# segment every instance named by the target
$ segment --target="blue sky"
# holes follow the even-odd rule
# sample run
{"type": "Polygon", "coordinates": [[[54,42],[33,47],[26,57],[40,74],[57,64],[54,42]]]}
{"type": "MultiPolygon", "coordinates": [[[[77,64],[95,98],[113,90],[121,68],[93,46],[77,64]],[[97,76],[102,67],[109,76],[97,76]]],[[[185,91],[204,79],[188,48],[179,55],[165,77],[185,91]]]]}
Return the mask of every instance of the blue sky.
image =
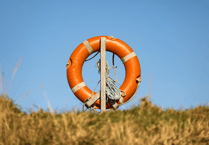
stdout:
{"type": "MultiPolygon", "coordinates": [[[[70,89],[67,81],[66,72],[66,64],[71,54],[78,45],[87,39],[96,36],[113,36],[120,39],[128,44],[135,52],[141,64],[142,76],[142,82],[136,97],[129,103],[120,107],[122,109],[127,109],[134,104],[138,104],[138,100],[148,94],[149,90],[149,86],[150,74],[152,74],[152,90],[151,99],[153,103],[164,108],[173,108],[177,109],[181,107],[188,108],[196,106],[200,104],[206,104],[209,100],[209,29],[209,1],[184,0],[168,1],[163,0],[131,1],[117,0],[113,1],[52,1],[23,1],[25,0],[0,1],[0,58],[1,68],[4,74],[6,90],[7,90],[15,67],[21,57],[21,65],[17,71],[11,86],[7,93],[15,102],[28,91],[34,90],[18,103],[26,111],[33,107],[33,103],[45,109],[47,108],[47,102],[44,96],[46,93],[51,103],[52,109],[60,111],[65,107],[70,111],[74,107],[81,107],[82,103],[76,98],[70,89]],[[44,92],[41,88],[42,84],[44,87],[44,92]]],[[[95,66],[99,56],[85,63],[83,69],[83,78],[88,87],[93,90],[100,77],[95,66]]],[[[125,76],[125,71],[122,62],[116,57],[117,75],[121,84],[125,76]]],[[[111,53],[107,53],[107,60],[111,67],[111,53]]],[[[0,93],[4,92],[0,84],[0,93]]]]}

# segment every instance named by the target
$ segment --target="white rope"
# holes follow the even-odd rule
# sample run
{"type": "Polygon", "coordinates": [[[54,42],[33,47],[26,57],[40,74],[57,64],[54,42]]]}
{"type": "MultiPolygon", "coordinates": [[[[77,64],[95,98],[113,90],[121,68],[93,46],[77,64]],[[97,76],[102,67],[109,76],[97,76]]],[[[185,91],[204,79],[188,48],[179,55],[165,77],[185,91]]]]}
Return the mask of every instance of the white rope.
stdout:
{"type": "MultiPolygon", "coordinates": [[[[114,68],[113,66],[114,74],[115,74],[115,78],[118,84],[121,85],[118,80],[117,77],[115,67],[114,68]]],[[[114,54],[113,52],[112,61],[112,65],[114,66],[114,54]]]]}

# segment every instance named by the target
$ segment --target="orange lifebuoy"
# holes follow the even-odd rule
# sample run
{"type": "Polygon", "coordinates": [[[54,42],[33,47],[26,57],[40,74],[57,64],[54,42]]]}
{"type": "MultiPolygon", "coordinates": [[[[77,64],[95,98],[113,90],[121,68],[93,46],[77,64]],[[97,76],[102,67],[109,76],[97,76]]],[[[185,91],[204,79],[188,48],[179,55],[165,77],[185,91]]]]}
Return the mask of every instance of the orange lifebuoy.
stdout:
{"type": "MultiPolygon", "coordinates": [[[[116,38],[111,37],[107,36],[98,36],[89,39],[80,44],[73,52],[68,62],[67,69],[67,77],[69,85],[75,95],[79,100],[83,102],[92,95],[93,91],[91,90],[86,86],[82,77],[82,68],[85,61],[88,56],[92,53],[98,51],[100,51],[100,38],[102,37],[106,37],[106,51],[109,51],[115,54],[123,61],[125,68],[126,72],[125,75],[125,79],[123,83],[119,89],[125,91],[126,95],[123,98],[125,102],[129,100],[132,97],[136,90],[137,86],[137,80],[141,80],[141,70],[139,61],[136,55],[132,49],[124,42],[116,38]]],[[[94,103],[96,106],[96,108],[100,108],[100,100],[98,100],[94,103]]],[[[106,108],[112,108],[110,104],[106,103],[106,108]]],[[[119,100],[117,103],[120,104],[119,100]]],[[[94,95],[96,94],[94,91],[94,95]]]]}

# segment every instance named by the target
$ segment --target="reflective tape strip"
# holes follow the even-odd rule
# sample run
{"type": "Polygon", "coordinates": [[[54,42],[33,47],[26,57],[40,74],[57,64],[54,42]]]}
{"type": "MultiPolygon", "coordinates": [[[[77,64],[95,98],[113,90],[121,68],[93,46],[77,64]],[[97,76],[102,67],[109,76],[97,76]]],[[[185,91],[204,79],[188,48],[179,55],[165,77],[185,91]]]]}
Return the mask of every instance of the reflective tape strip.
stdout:
{"type": "Polygon", "coordinates": [[[88,41],[87,40],[83,42],[83,43],[89,52],[89,54],[92,54],[94,51],[92,47],[88,41]]]}
{"type": "Polygon", "coordinates": [[[119,100],[119,101],[121,104],[125,102],[124,98],[122,96],[119,100]]]}
{"type": "Polygon", "coordinates": [[[121,59],[123,63],[124,63],[130,59],[136,56],[135,52],[131,52],[133,53],[130,53],[121,59]]]}
{"type": "Polygon", "coordinates": [[[88,107],[86,108],[88,108],[92,106],[100,97],[100,91],[89,100],[84,104],[88,107]]]}
{"type": "Polygon", "coordinates": [[[116,103],[112,105],[113,109],[115,110],[120,106],[116,103]]]}
{"type": "Polygon", "coordinates": [[[83,87],[85,87],[87,85],[83,82],[77,85],[72,88],[73,93],[74,93],[83,87]]]}

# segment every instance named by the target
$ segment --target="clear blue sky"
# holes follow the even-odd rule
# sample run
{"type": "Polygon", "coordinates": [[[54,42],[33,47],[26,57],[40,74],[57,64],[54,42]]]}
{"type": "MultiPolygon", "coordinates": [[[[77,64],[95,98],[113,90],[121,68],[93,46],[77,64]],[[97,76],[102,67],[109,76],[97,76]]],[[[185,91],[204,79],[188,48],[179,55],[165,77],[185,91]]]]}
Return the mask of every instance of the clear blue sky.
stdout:
{"type": "MultiPolygon", "coordinates": [[[[142,82],[138,92],[134,100],[119,108],[126,109],[134,104],[138,104],[138,100],[142,97],[147,95],[149,91],[149,84],[150,74],[152,74],[152,94],[151,99],[153,103],[165,108],[172,107],[177,109],[181,106],[188,108],[209,102],[209,0],[179,0],[171,1],[161,0],[157,1],[153,0],[141,1],[110,0],[102,1],[66,1],[68,0],[58,1],[50,0],[44,1],[12,0],[10,1],[0,1],[0,58],[1,68],[4,73],[5,82],[7,90],[14,69],[18,62],[19,58],[22,58],[21,65],[17,71],[8,94],[15,102],[23,95],[30,90],[34,90],[18,104],[26,111],[31,108],[33,103],[45,109],[47,108],[47,103],[43,91],[40,86],[43,85],[46,93],[51,103],[53,110],[62,111],[64,104],[69,110],[77,106],[81,108],[82,104],[74,95],[68,85],[66,74],[66,64],[71,54],[78,45],[87,39],[96,36],[105,35],[109,36],[111,35],[124,41],[134,50],[141,64],[142,76],[142,82]]],[[[99,56],[93,60],[85,63],[83,70],[83,78],[88,87],[93,90],[100,77],[95,66],[99,56]]],[[[117,57],[116,62],[117,67],[116,71],[120,82],[123,82],[125,75],[124,67],[121,61],[117,57]]],[[[107,59],[111,67],[111,54],[107,52],[107,59]]],[[[3,92],[2,87],[0,87],[0,92],[3,92]]]]}

